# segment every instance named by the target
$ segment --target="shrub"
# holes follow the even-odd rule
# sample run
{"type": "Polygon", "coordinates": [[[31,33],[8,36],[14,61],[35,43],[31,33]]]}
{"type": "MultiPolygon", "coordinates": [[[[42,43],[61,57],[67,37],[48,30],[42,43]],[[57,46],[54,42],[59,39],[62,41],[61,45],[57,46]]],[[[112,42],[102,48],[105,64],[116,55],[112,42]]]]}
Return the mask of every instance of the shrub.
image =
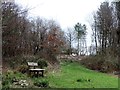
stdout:
{"type": "Polygon", "coordinates": [[[2,83],[3,87],[4,86],[9,84],[9,80],[6,80],[6,78],[3,78],[2,83]]]}
{"type": "Polygon", "coordinates": [[[3,80],[8,81],[10,83],[12,83],[12,81],[14,77],[13,73],[14,75],[13,71],[8,71],[4,77],[3,75],[3,80]]]}
{"type": "Polygon", "coordinates": [[[47,80],[43,79],[38,79],[40,80],[37,79],[34,81],[34,85],[40,87],[49,87],[49,82],[47,80]]]}
{"type": "Polygon", "coordinates": [[[100,71],[105,72],[113,72],[114,70],[118,70],[119,67],[118,66],[117,67],[118,63],[115,59],[116,58],[111,58],[113,57],[109,58],[107,57],[105,61],[103,62],[102,66],[102,70],[100,71]]]}
{"type": "Polygon", "coordinates": [[[39,57],[37,56],[26,56],[22,57],[23,59],[23,61],[29,62],[27,61],[33,62],[39,59],[39,57]]]}
{"type": "MultiPolygon", "coordinates": [[[[11,71],[9,69],[9,71],[3,74],[2,79],[2,86],[4,89],[2,90],[8,90],[9,88],[13,88],[16,82],[17,84],[18,82],[17,86],[19,84],[21,80],[27,80],[27,78],[26,74],[23,74],[16,71],[17,72],[11,71]]],[[[21,87],[21,86],[20,85],[20,87],[21,87]]]]}
{"type": "Polygon", "coordinates": [[[10,85],[7,84],[7,85],[2,86],[2,90],[10,90],[10,85]]]}
{"type": "Polygon", "coordinates": [[[28,66],[26,65],[22,65],[18,67],[18,71],[22,73],[27,73],[28,70],[28,66]]]}
{"type": "Polygon", "coordinates": [[[87,57],[83,59],[80,61],[81,63],[82,64],[86,66],[86,67],[91,69],[94,70],[100,70],[104,59],[100,58],[96,56],[91,56],[87,57]]]}
{"type": "Polygon", "coordinates": [[[3,90],[8,90],[10,87],[11,82],[12,84],[13,77],[14,79],[13,72],[12,71],[8,71],[4,76],[3,74],[2,80],[2,84],[3,90]]]}
{"type": "Polygon", "coordinates": [[[38,61],[38,66],[41,68],[47,67],[48,65],[46,61],[42,59],[38,59],[37,63],[38,61]]]}
{"type": "Polygon", "coordinates": [[[82,82],[82,79],[77,79],[77,82],[82,82]]]}
{"type": "Polygon", "coordinates": [[[76,82],[90,82],[91,80],[92,79],[87,79],[81,78],[76,80],[78,81],[76,82]]]}
{"type": "Polygon", "coordinates": [[[118,60],[117,58],[110,56],[103,56],[98,55],[94,56],[89,56],[85,58],[80,61],[81,63],[82,64],[88,68],[93,70],[97,70],[101,72],[107,73],[108,72],[113,72],[114,70],[118,70],[119,69],[118,60]]]}
{"type": "Polygon", "coordinates": [[[15,61],[11,61],[9,64],[12,69],[14,69],[16,65],[15,66],[15,61]]]}

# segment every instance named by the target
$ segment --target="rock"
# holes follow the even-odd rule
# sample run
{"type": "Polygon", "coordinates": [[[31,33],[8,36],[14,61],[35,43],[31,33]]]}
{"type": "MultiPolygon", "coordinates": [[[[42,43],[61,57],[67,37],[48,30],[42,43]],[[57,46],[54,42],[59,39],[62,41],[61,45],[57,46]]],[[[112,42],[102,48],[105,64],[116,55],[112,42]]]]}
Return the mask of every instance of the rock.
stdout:
{"type": "Polygon", "coordinates": [[[12,79],[13,84],[15,82],[19,82],[19,80],[15,78],[12,79]]]}
{"type": "Polygon", "coordinates": [[[22,88],[23,87],[26,87],[30,84],[26,83],[21,83],[22,88]]]}
{"type": "Polygon", "coordinates": [[[25,80],[20,80],[19,83],[21,86],[22,87],[26,87],[30,84],[26,83],[26,80],[25,80]]]}
{"type": "Polygon", "coordinates": [[[26,83],[26,87],[27,86],[30,84],[26,83]]]}
{"type": "Polygon", "coordinates": [[[21,80],[17,82],[14,82],[14,85],[20,85],[22,87],[26,87],[30,84],[26,83],[26,80],[21,80]]]}
{"type": "Polygon", "coordinates": [[[19,82],[14,82],[14,85],[20,85],[19,82]]]}
{"type": "Polygon", "coordinates": [[[120,75],[120,72],[116,71],[114,71],[113,74],[116,75],[120,75]]]}
{"type": "Polygon", "coordinates": [[[19,83],[21,84],[22,83],[26,83],[26,80],[20,80],[19,83]]]}

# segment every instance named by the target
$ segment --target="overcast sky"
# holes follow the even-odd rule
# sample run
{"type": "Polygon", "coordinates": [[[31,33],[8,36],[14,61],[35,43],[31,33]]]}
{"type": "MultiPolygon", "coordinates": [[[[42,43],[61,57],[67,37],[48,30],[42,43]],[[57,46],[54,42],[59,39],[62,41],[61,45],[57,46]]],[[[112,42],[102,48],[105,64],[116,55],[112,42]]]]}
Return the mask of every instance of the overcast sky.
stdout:
{"type": "Polygon", "coordinates": [[[56,20],[60,25],[63,30],[64,30],[69,27],[74,27],[74,25],[78,22],[83,23],[81,24],[86,24],[87,26],[88,31],[87,29],[88,34],[87,37],[87,43],[89,47],[91,43],[91,29],[89,23],[91,23],[92,22],[91,17],[93,16],[91,16],[94,11],[96,11],[101,3],[102,2],[106,0],[15,0],[16,3],[20,3],[18,4],[24,7],[24,8],[28,8],[30,9],[29,14],[30,17],[35,17],[37,16],[44,17],[44,18],[56,20]]]}

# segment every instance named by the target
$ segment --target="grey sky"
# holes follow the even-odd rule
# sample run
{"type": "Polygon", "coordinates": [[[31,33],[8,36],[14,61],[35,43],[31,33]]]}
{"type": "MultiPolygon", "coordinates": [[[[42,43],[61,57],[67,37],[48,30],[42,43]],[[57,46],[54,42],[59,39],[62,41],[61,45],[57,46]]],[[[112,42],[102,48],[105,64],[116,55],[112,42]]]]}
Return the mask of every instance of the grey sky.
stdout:
{"type": "Polygon", "coordinates": [[[26,8],[30,8],[31,10],[29,11],[29,15],[30,17],[34,17],[38,16],[43,17],[48,19],[52,19],[57,21],[60,25],[63,30],[64,30],[69,27],[74,27],[74,25],[78,22],[83,23],[81,24],[86,24],[88,29],[87,32],[88,33],[87,38],[87,45],[90,46],[91,42],[91,29],[89,23],[93,22],[92,21],[91,16],[94,10],[95,12],[101,3],[102,2],[106,0],[14,0],[22,6],[26,8]]]}

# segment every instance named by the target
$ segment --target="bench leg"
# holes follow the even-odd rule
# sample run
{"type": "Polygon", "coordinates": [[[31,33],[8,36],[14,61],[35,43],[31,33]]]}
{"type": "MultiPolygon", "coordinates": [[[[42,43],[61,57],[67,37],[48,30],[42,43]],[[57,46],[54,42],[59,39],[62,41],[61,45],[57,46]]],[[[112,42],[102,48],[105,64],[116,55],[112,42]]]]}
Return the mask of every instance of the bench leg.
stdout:
{"type": "Polygon", "coordinates": [[[42,77],[44,77],[44,71],[40,71],[42,72],[42,77]]]}
{"type": "Polygon", "coordinates": [[[37,71],[37,77],[39,77],[39,71],[37,71]]]}
{"type": "Polygon", "coordinates": [[[31,71],[28,71],[28,73],[31,77],[31,71]]]}

